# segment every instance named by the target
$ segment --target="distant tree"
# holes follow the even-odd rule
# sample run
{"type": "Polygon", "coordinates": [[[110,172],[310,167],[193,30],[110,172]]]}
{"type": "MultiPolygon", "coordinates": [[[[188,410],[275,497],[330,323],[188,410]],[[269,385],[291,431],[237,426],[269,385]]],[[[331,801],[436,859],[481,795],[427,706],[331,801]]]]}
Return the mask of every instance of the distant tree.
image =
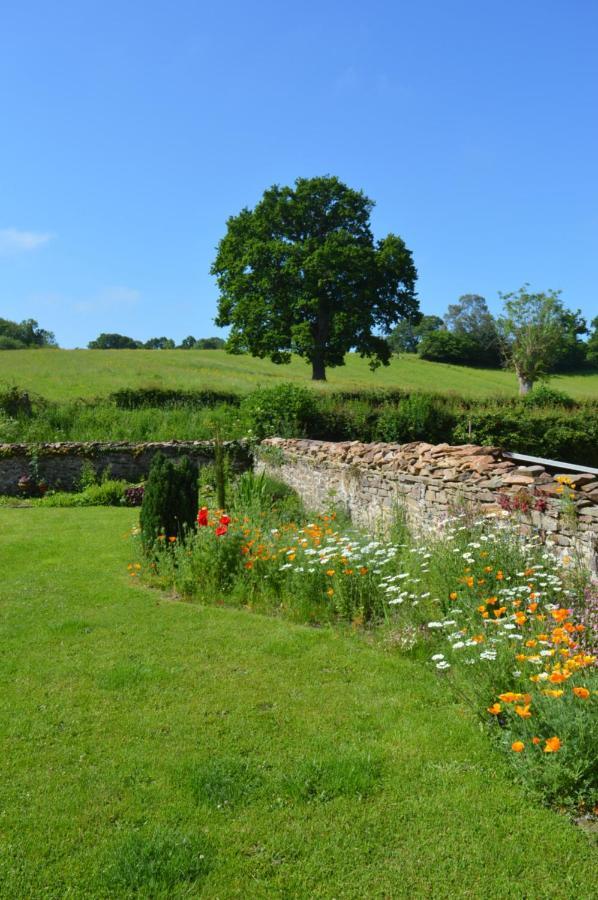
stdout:
{"type": "Polygon", "coordinates": [[[467,336],[470,340],[473,351],[470,363],[484,365],[500,365],[500,345],[496,322],[489,310],[485,298],[475,294],[461,295],[457,303],[449,305],[447,312],[444,319],[447,328],[455,334],[467,336]]]}
{"type": "Polygon", "coordinates": [[[226,341],[219,337],[211,337],[207,338],[201,338],[196,341],[195,349],[202,350],[224,349],[226,345],[226,341]]]}
{"type": "Polygon", "coordinates": [[[574,312],[563,308],[561,315],[561,340],[554,366],[554,370],[559,372],[568,371],[580,371],[586,366],[587,344],[581,339],[582,335],[588,334],[589,328],[579,309],[574,312]]]}
{"type": "Polygon", "coordinates": [[[544,293],[530,293],[526,284],[518,291],[500,295],[504,305],[504,313],[497,322],[506,364],[515,370],[519,384],[519,392],[523,395],[528,393],[536,381],[545,377],[554,369],[562,343],[563,306],[560,297],[560,291],[549,290],[544,293]]]}
{"type": "Polygon", "coordinates": [[[445,330],[438,330],[429,332],[421,341],[418,348],[418,354],[423,359],[435,362],[441,362],[459,365],[472,365],[478,358],[478,347],[473,339],[469,335],[445,330]]]}
{"type": "Polygon", "coordinates": [[[96,339],[88,343],[88,349],[100,349],[104,350],[113,349],[138,349],[143,345],[139,342],[127,336],[116,333],[101,333],[96,339]]]}
{"type": "Polygon", "coordinates": [[[38,322],[33,319],[26,319],[19,323],[6,319],[0,318],[0,349],[17,349],[37,347],[57,347],[56,341],[53,333],[39,327],[38,322]]]}
{"type": "Polygon", "coordinates": [[[591,321],[591,332],[586,347],[586,358],[588,365],[598,369],[598,316],[591,321]]]}
{"type": "Polygon", "coordinates": [[[402,352],[413,353],[417,352],[418,347],[422,340],[430,333],[439,330],[444,329],[444,321],[440,317],[433,315],[423,315],[418,323],[413,322],[406,319],[399,322],[387,338],[389,345],[394,353],[398,353],[402,352]]]}
{"type": "Polygon", "coordinates": [[[196,344],[197,342],[195,337],[190,335],[183,339],[177,349],[195,349],[196,344]]]}
{"type": "Polygon", "coordinates": [[[164,337],[155,337],[150,339],[143,344],[144,349],[158,350],[171,349],[175,349],[175,344],[174,340],[164,337]]]}
{"type": "Polygon", "coordinates": [[[400,238],[392,234],[375,243],[369,223],[373,204],[362,192],[352,190],[335,177],[297,178],[294,187],[271,186],[253,210],[245,209],[227,221],[227,233],[220,242],[211,273],[216,276],[220,292],[216,325],[232,326],[226,347],[232,352],[248,352],[260,358],[269,357],[274,363],[288,363],[294,352],[311,363],[313,380],[326,380],[326,368],[344,365],[344,356],[351,348],[370,359],[370,365],[388,364],[392,351],[383,337],[400,318],[417,318],[418,305],[414,289],[417,275],[411,253],[400,238]]]}

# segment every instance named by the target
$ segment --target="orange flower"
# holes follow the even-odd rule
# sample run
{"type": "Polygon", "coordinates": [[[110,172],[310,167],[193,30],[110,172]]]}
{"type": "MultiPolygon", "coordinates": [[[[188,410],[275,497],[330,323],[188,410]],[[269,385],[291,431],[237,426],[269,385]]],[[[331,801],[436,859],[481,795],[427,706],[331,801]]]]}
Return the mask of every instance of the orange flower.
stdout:
{"type": "Polygon", "coordinates": [[[498,618],[505,612],[507,608],[503,606],[502,606],[497,609],[494,609],[493,612],[495,617],[498,618]]]}
{"type": "Polygon", "coordinates": [[[486,709],[492,715],[498,715],[501,711],[502,708],[500,703],[495,703],[486,709]]]}
{"type": "Polygon", "coordinates": [[[360,575],[364,575],[367,574],[368,570],[368,568],[364,566],[362,566],[361,568],[360,566],[359,573],[360,575]]]}
{"type": "Polygon", "coordinates": [[[329,588],[328,590],[327,588],[326,594],[329,596],[333,596],[334,592],[335,591],[331,588],[329,588]]]}
{"type": "Polygon", "coordinates": [[[519,625],[523,625],[527,620],[527,616],[522,612],[517,612],[514,617],[517,624],[519,625]]]}
{"type": "Polygon", "coordinates": [[[522,706],[515,706],[515,710],[516,714],[525,719],[530,718],[532,714],[529,708],[529,704],[526,704],[522,706]]]}
{"type": "Polygon", "coordinates": [[[566,680],[567,676],[561,673],[557,672],[553,672],[549,677],[549,681],[554,684],[558,684],[563,682],[566,680]]]}
{"type": "Polygon", "coordinates": [[[506,703],[511,703],[516,701],[520,699],[521,695],[513,692],[506,692],[498,696],[500,700],[506,703]]]}
{"type": "Polygon", "coordinates": [[[456,600],[458,596],[457,592],[454,591],[449,594],[449,599],[452,600],[456,600]]]}
{"type": "Polygon", "coordinates": [[[486,606],[487,605],[483,604],[479,606],[478,605],[478,610],[481,614],[482,613],[486,612],[486,606]]]}
{"type": "Polygon", "coordinates": [[[245,563],[244,567],[249,570],[253,568],[253,562],[251,561],[249,561],[245,563]]]}
{"type": "Polygon", "coordinates": [[[537,610],[538,606],[538,602],[534,602],[529,604],[528,609],[529,612],[533,613],[537,610]]]}
{"type": "Polygon", "coordinates": [[[532,742],[534,745],[538,745],[541,741],[541,740],[539,737],[535,736],[532,738],[532,742]]]}
{"type": "Polygon", "coordinates": [[[492,566],[486,566],[485,568],[484,566],[484,570],[487,574],[488,573],[492,571],[492,566]]]}
{"type": "Polygon", "coordinates": [[[521,741],[516,741],[512,743],[511,748],[513,751],[519,753],[523,751],[525,747],[525,744],[521,741]]]}
{"type": "Polygon", "coordinates": [[[531,647],[529,648],[536,646],[537,642],[535,639],[531,639],[527,641],[526,640],[525,645],[527,647],[531,647]]]}
{"type": "Polygon", "coordinates": [[[591,692],[587,688],[583,687],[574,687],[573,690],[574,695],[579,698],[585,700],[589,698],[591,692]]]}
{"type": "Polygon", "coordinates": [[[563,622],[569,617],[570,613],[569,609],[562,608],[558,608],[560,609],[552,610],[551,613],[552,617],[558,622],[563,622]]]}
{"type": "Polygon", "coordinates": [[[557,736],[553,736],[553,737],[546,740],[544,750],[545,753],[551,753],[558,752],[562,746],[560,740],[557,736]]]}
{"type": "Polygon", "coordinates": [[[485,641],[485,636],[482,634],[478,634],[473,636],[472,636],[471,640],[475,643],[477,644],[482,643],[485,641]]]}
{"type": "Polygon", "coordinates": [[[334,576],[335,572],[335,570],[333,569],[328,569],[330,570],[326,570],[326,575],[330,577],[334,576]]]}
{"type": "Polygon", "coordinates": [[[474,581],[474,580],[473,576],[469,576],[463,579],[465,583],[469,588],[473,587],[474,581]]]}
{"type": "Polygon", "coordinates": [[[496,574],[496,579],[499,580],[499,581],[504,579],[504,575],[502,571],[503,570],[498,570],[498,571],[496,574]]]}

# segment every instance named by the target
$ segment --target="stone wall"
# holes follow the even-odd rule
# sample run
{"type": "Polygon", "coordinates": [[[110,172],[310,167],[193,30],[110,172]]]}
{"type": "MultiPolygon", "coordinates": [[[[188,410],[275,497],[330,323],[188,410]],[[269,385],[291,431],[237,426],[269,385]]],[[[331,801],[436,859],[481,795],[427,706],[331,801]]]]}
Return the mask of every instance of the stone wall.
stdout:
{"type": "Polygon", "coordinates": [[[283,480],[296,490],[310,509],[323,510],[333,503],[344,507],[355,523],[367,529],[376,530],[389,519],[398,503],[405,510],[410,526],[420,530],[466,508],[485,514],[511,508],[519,519],[523,532],[535,527],[546,542],[562,552],[567,548],[579,552],[594,572],[598,567],[598,477],[589,474],[565,475],[570,484],[564,486],[560,476],[539,465],[522,466],[504,457],[499,449],[472,445],[451,446],[416,442],[402,445],[349,442],[335,443],[318,441],[272,438],[263,442],[259,452],[258,467],[283,480]]]}
{"type": "MultiPolygon", "coordinates": [[[[32,465],[36,466],[40,478],[46,481],[50,488],[69,491],[77,488],[84,462],[92,463],[99,477],[107,470],[111,478],[120,479],[135,483],[146,477],[153,457],[158,450],[173,460],[187,455],[201,467],[214,460],[214,447],[211,441],[173,441],[168,442],[135,443],[121,442],[66,442],[35,445],[19,444],[0,444],[0,494],[16,495],[18,479],[23,475],[31,473],[32,465]],[[32,460],[33,449],[36,455],[32,460]]],[[[252,458],[248,448],[240,442],[226,442],[225,447],[235,469],[242,470],[251,468],[252,458]]]]}

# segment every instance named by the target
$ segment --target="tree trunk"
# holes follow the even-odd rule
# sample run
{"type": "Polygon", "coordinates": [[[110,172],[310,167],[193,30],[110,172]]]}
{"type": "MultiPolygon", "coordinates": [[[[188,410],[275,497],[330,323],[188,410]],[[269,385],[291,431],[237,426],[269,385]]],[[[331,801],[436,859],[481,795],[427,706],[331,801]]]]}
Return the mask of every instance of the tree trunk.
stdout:
{"type": "Polygon", "coordinates": [[[517,376],[519,384],[519,395],[524,396],[529,393],[533,385],[533,383],[524,376],[517,372],[517,376]]]}
{"type": "Polygon", "coordinates": [[[322,356],[318,355],[312,359],[312,380],[321,381],[326,381],[325,364],[322,356]]]}

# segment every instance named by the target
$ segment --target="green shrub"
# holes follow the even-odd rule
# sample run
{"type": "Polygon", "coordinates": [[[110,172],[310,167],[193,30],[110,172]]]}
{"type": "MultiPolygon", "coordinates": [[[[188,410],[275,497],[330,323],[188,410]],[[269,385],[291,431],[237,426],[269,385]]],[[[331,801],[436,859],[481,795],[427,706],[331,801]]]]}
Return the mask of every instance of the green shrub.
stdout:
{"type": "Polygon", "coordinates": [[[384,409],[379,416],[376,431],[377,440],[389,442],[395,442],[426,441],[432,443],[444,441],[450,438],[454,422],[454,418],[450,411],[436,398],[422,394],[414,394],[402,401],[396,406],[384,409]]]}
{"type": "Polygon", "coordinates": [[[251,432],[258,438],[277,436],[284,437],[302,437],[310,433],[310,427],[318,417],[318,405],[317,398],[313,391],[301,386],[288,383],[268,388],[260,388],[251,392],[241,403],[241,411],[251,432]]]}
{"type": "Polygon", "coordinates": [[[149,550],[161,535],[184,539],[186,531],[193,529],[197,508],[197,470],[186,456],[176,466],[162,454],[158,453],[154,456],[145,488],[140,515],[140,522],[142,542],[145,549],[149,550]]]}
{"type": "Polygon", "coordinates": [[[555,407],[572,408],[575,404],[572,398],[563,392],[550,387],[542,383],[537,386],[529,393],[523,397],[522,402],[526,408],[540,408],[555,407]]]}
{"type": "Polygon", "coordinates": [[[49,493],[41,499],[35,501],[35,505],[54,507],[115,506],[121,505],[123,503],[127,482],[119,480],[107,480],[99,484],[92,484],[80,492],[59,492],[49,493]]]}

